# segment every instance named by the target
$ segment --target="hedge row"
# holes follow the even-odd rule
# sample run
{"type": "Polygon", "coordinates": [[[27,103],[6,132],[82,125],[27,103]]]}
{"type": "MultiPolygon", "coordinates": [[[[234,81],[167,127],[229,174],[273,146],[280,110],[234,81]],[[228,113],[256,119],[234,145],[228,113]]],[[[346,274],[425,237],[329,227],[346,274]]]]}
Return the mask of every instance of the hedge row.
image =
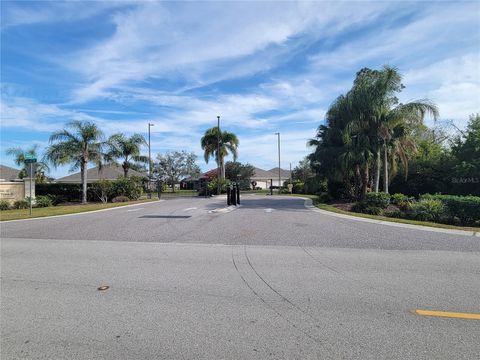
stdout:
{"type": "MultiPolygon", "coordinates": [[[[104,189],[107,193],[108,200],[109,200],[117,196],[125,196],[131,199],[137,199],[143,194],[143,186],[141,180],[133,177],[127,179],[120,177],[119,179],[110,181],[106,180],[94,183],[87,183],[87,201],[91,202],[100,201],[99,190],[99,185],[103,185],[104,189]]],[[[82,184],[47,183],[42,184],[36,184],[35,189],[36,196],[49,196],[53,201],[54,205],[64,202],[80,202],[82,198],[82,184]]]]}
{"type": "Polygon", "coordinates": [[[446,195],[434,194],[436,195],[427,194],[421,196],[421,199],[438,200],[445,206],[447,211],[450,218],[458,218],[462,224],[469,225],[475,225],[480,219],[480,197],[474,196],[466,196],[446,195]]]}
{"type": "Polygon", "coordinates": [[[400,194],[391,195],[384,193],[368,193],[365,199],[357,203],[352,207],[352,211],[377,215],[384,215],[392,217],[406,218],[425,221],[430,221],[449,224],[469,226],[480,226],[480,197],[472,196],[443,195],[437,194],[433,195],[429,194],[422,195],[417,201],[415,198],[400,194]],[[389,207],[390,203],[396,207],[389,207]]]}

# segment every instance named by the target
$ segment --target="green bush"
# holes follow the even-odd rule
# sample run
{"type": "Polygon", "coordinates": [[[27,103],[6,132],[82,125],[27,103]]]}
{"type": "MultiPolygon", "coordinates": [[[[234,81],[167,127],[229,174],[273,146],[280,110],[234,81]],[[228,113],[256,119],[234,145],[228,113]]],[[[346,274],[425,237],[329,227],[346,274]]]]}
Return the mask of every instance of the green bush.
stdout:
{"type": "MultiPolygon", "coordinates": [[[[215,179],[209,182],[208,182],[207,186],[208,194],[211,195],[217,195],[217,180],[215,179]]],[[[224,180],[220,180],[220,192],[222,193],[226,193],[227,186],[231,185],[230,184],[230,181],[227,179],[222,179],[224,180]]]]}
{"type": "Polygon", "coordinates": [[[480,221],[480,197],[476,196],[466,196],[444,195],[437,194],[435,195],[426,194],[421,196],[421,199],[437,200],[442,202],[447,209],[448,215],[449,220],[455,220],[455,217],[458,218],[459,222],[464,225],[471,225],[475,226],[476,222],[480,221]]]}
{"type": "Polygon", "coordinates": [[[442,202],[442,201],[434,199],[421,199],[420,201],[412,203],[410,206],[410,209],[406,216],[416,220],[427,221],[439,222],[443,222],[448,219],[448,214],[447,209],[442,202]]]}
{"type": "Polygon", "coordinates": [[[28,209],[30,205],[30,204],[29,200],[25,199],[19,199],[21,200],[16,200],[13,205],[14,208],[17,209],[28,209]]]}
{"type": "Polygon", "coordinates": [[[382,215],[384,209],[378,206],[373,205],[369,204],[368,205],[366,201],[359,201],[352,206],[351,211],[355,212],[368,214],[375,215],[382,215]]]}
{"type": "MultiPolygon", "coordinates": [[[[49,197],[51,201],[53,206],[55,206],[62,203],[68,202],[68,198],[62,195],[45,195],[49,197]]],[[[38,199],[38,196],[37,197],[38,199]]]]}
{"type": "Polygon", "coordinates": [[[113,186],[113,182],[108,180],[102,179],[92,184],[91,188],[93,192],[102,202],[103,203],[107,203],[109,198],[112,194],[113,186]]]}
{"type": "Polygon", "coordinates": [[[142,195],[143,189],[142,184],[142,180],[138,178],[133,177],[129,178],[119,177],[118,179],[112,182],[111,188],[109,196],[111,198],[122,196],[124,196],[130,199],[136,200],[142,195]]]}
{"type": "Polygon", "coordinates": [[[391,196],[391,203],[397,206],[401,211],[406,212],[410,210],[411,203],[415,201],[415,198],[406,196],[406,195],[399,193],[397,193],[391,196]]]}
{"type": "MultiPolygon", "coordinates": [[[[54,204],[58,204],[60,202],[72,202],[81,201],[82,195],[82,189],[81,184],[45,183],[43,184],[35,184],[35,190],[36,196],[50,196],[54,204]],[[58,197],[59,201],[57,202],[54,197],[58,197]]],[[[88,184],[89,188],[92,184],[88,184]]],[[[88,191],[86,193],[90,195],[88,191]]]]}
{"type": "Polygon", "coordinates": [[[119,195],[121,196],[117,196],[112,199],[112,203],[122,202],[126,202],[130,201],[130,197],[129,199],[127,196],[119,195]]]}
{"type": "Polygon", "coordinates": [[[322,192],[318,194],[318,198],[319,202],[324,203],[328,203],[332,202],[333,199],[332,198],[328,192],[322,192]]]}
{"type": "Polygon", "coordinates": [[[7,210],[11,207],[10,206],[9,202],[4,200],[0,200],[0,210],[7,210]]]}
{"type": "Polygon", "coordinates": [[[396,194],[391,195],[391,203],[395,205],[397,205],[401,203],[407,202],[409,199],[410,198],[406,195],[400,193],[396,193],[396,194]]]}
{"type": "Polygon", "coordinates": [[[53,202],[51,198],[48,196],[36,196],[34,204],[35,204],[35,207],[40,207],[38,208],[47,207],[53,206],[53,202]]]}
{"type": "Polygon", "coordinates": [[[369,207],[377,207],[381,209],[383,209],[387,208],[390,202],[390,195],[387,193],[380,192],[374,193],[376,192],[366,193],[366,197],[364,201],[366,206],[369,207]]]}

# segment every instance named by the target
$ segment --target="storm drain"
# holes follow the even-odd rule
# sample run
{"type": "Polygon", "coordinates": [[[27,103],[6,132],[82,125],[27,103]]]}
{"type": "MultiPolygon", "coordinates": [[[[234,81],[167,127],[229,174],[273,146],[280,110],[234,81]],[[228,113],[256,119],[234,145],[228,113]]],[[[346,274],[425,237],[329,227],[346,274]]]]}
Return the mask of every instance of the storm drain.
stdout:
{"type": "Polygon", "coordinates": [[[150,218],[167,219],[186,219],[192,217],[188,215],[144,215],[139,217],[140,218],[150,218]]]}

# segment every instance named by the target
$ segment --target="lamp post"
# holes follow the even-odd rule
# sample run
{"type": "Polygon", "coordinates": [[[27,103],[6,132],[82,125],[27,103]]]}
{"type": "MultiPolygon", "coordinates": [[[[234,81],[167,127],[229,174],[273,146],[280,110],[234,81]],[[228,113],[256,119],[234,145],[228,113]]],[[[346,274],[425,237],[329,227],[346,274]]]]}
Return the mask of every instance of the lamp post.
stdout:
{"type": "Polygon", "coordinates": [[[151,184],[150,184],[152,176],[151,161],[151,132],[150,128],[155,125],[151,123],[148,123],[148,141],[149,159],[149,169],[148,188],[148,198],[151,198],[151,184]]]}
{"type": "Polygon", "coordinates": [[[221,177],[220,170],[220,116],[217,116],[217,195],[220,195],[220,175],[221,177]]]}
{"type": "Polygon", "coordinates": [[[274,133],[277,135],[278,143],[278,177],[279,181],[278,185],[279,187],[278,192],[280,195],[281,180],[281,176],[280,159],[280,133],[278,132],[274,133]]]}

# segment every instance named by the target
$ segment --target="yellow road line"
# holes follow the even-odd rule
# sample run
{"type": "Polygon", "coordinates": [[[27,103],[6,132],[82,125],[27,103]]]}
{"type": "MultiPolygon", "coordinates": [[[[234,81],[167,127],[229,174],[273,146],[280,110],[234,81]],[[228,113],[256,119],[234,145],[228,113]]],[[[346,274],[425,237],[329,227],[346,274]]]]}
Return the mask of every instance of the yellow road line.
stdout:
{"type": "Polygon", "coordinates": [[[467,313],[451,312],[441,311],[421,310],[417,309],[416,311],[415,309],[415,314],[423,316],[445,317],[452,318],[471,319],[480,320],[480,314],[474,313],[467,313]]]}

